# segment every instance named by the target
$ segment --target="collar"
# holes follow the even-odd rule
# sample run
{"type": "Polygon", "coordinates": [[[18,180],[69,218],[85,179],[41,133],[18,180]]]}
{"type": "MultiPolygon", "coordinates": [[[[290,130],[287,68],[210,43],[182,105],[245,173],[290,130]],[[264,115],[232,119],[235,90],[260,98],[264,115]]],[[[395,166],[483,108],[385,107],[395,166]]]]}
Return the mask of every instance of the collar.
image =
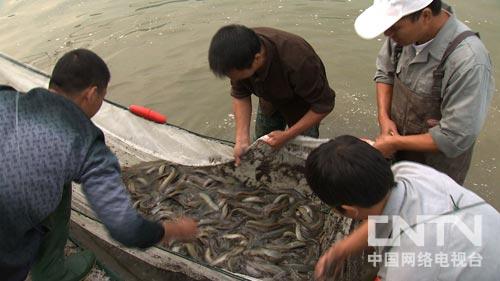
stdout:
{"type": "Polygon", "coordinates": [[[432,39],[430,40],[425,43],[419,45],[413,44],[413,48],[414,48],[417,54],[417,55],[426,49],[427,46],[431,44],[434,39],[432,39]]]}
{"type": "Polygon", "coordinates": [[[439,61],[441,60],[450,42],[454,40],[458,27],[458,20],[454,14],[450,14],[449,18],[442,28],[440,30],[429,47],[429,52],[433,57],[439,61]]]}
{"type": "Polygon", "coordinates": [[[274,46],[268,39],[261,35],[259,35],[259,36],[264,47],[266,51],[266,61],[264,67],[260,70],[259,70],[254,74],[255,78],[260,80],[263,81],[267,79],[269,72],[271,64],[275,56],[275,48],[274,46]]]}
{"type": "Polygon", "coordinates": [[[429,53],[436,61],[441,61],[441,60],[450,42],[454,39],[458,25],[458,20],[453,14],[449,13],[450,16],[438,33],[420,53],[416,54],[416,51],[413,45],[409,48],[411,52],[410,55],[415,56],[411,63],[424,63],[428,62],[429,53]]]}

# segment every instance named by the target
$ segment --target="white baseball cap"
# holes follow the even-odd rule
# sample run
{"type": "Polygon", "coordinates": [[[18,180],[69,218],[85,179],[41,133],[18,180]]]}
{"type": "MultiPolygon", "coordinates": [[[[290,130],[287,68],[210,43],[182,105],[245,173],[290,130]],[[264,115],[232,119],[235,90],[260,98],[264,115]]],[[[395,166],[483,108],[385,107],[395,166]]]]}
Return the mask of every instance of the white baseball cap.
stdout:
{"type": "Polygon", "coordinates": [[[434,0],[374,0],[374,4],[357,17],[354,25],[355,29],[359,36],[365,39],[372,39],[383,33],[398,21],[405,16],[420,10],[428,6],[434,0]]]}

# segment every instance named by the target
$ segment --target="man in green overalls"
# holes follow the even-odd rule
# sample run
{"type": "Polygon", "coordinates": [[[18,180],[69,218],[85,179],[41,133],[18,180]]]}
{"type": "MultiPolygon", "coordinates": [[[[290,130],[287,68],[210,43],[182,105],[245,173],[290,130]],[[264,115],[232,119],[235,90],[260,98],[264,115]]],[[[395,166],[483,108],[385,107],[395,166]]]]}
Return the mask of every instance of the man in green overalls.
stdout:
{"type": "Polygon", "coordinates": [[[378,116],[380,133],[374,145],[387,157],[394,156],[396,161],[407,160],[423,163],[447,174],[457,182],[463,184],[470,165],[474,144],[485,120],[494,89],[491,60],[488,52],[478,36],[452,14],[450,7],[443,5],[440,0],[375,0],[373,5],[363,12],[355,21],[355,29],[360,36],[366,39],[371,39],[383,33],[387,38],[377,57],[375,81],[377,90],[378,116]]]}

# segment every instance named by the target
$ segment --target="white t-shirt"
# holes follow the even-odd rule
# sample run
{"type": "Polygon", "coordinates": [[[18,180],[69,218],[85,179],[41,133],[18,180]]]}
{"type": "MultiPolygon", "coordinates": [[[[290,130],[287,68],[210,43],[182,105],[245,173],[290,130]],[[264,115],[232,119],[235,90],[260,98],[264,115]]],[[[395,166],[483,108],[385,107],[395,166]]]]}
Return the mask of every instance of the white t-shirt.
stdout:
{"type": "Polygon", "coordinates": [[[416,52],[416,56],[417,55],[427,46],[434,40],[432,39],[425,43],[419,45],[413,44],[413,46],[416,52]]]}

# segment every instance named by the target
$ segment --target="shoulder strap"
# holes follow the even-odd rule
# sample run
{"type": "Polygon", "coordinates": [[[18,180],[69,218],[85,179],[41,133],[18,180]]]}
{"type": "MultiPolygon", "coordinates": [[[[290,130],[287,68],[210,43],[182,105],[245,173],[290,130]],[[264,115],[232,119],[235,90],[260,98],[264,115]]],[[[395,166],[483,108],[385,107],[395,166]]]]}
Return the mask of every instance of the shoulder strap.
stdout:
{"type": "Polygon", "coordinates": [[[433,78],[434,80],[432,90],[431,90],[433,94],[439,94],[440,96],[442,85],[442,80],[444,76],[444,67],[445,63],[448,58],[462,41],[471,36],[476,36],[480,38],[479,33],[474,32],[469,30],[470,31],[465,31],[457,36],[448,46],[439,64],[433,73],[433,78]]]}
{"type": "MultiPolygon", "coordinates": [[[[399,44],[397,44],[396,46],[395,44],[394,50],[391,55],[394,66],[394,72],[392,73],[395,77],[395,75],[400,58],[401,54],[402,54],[403,46],[399,44]]],[[[391,45],[389,41],[389,51],[392,51],[390,45],[391,45]]]]}

